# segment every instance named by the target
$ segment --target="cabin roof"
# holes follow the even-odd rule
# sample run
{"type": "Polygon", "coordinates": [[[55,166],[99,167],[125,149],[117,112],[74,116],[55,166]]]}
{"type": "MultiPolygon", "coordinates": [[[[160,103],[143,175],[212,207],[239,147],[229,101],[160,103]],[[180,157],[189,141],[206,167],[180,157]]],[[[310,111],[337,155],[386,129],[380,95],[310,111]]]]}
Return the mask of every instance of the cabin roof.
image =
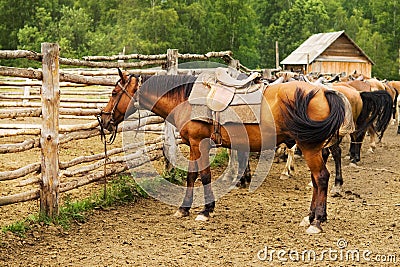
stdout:
{"type": "MultiPolygon", "coordinates": [[[[343,35],[360,51],[362,56],[366,56],[364,57],[373,64],[375,64],[358,45],[343,31],[336,31],[338,32],[321,33],[315,34],[311,36],[287,57],[279,63],[286,65],[306,65],[307,63],[311,63],[316,59],[331,45],[341,36],[343,35]],[[309,62],[307,62],[307,55],[309,55],[309,62]]],[[[352,61],[350,57],[348,61],[352,61]]]]}

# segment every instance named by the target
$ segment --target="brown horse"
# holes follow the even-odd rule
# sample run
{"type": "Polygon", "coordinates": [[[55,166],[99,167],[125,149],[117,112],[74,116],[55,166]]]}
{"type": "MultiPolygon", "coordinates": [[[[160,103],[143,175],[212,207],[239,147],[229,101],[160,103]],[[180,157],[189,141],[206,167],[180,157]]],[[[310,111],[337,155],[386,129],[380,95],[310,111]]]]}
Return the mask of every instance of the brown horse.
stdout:
{"type": "Polygon", "coordinates": [[[399,109],[399,105],[400,85],[400,81],[390,81],[386,83],[388,84],[387,85],[392,88],[397,96],[397,101],[394,101],[394,116],[396,117],[395,120],[398,126],[397,133],[398,134],[400,134],[400,121],[399,116],[400,118],[399,109]]]}
{"type": "MultiPolygon", "coordinates": [[[[351,142],[350,147],[350,161],[355,164],[360,161],[361,146],[365,136],[367,129],[372,128],[379,134],[383,134],[390,121],[391,111],[391,97],[386,91],[360,92],[347,83],[332,83],[334,89],[342,93],[348,99],[352,112],[352,118],[355,127],[353,132],[350,133],[351,142]]],[[[340,144],[342,137],[340,136],[338,141],[323,150],[323,155],[325,162],[330,154],[331,153],[335,162],[335,181],[334,186],[331,191],[333,195],[340,194],[343,181],[341,166],[341,149],[340,144]]],[[[286,176],[290,176],[292,170],[289,165],[293,160],[293,152],[287,156],[289,156],[285,169],[286,176]]]]}
{"type": "MultiPolygon", "coordinates": [[[[311,177],[314,187],[309,216],[311,224],[307,230],[308,234],[322,232],[321,223],[327,220],[327,193],[329,174],[322,156],[322,150],[326,143],[337,135],[340,127],[344,121],[345,107],[342,99],[337,92],[320,87],[313,86],[303,82],[291,82],[271,86],[266,89],[263,94],[259,124],[226,124],[221,127],[221,146],[240,150],[259,151],[266,149],[273,149],[276,143],[280,143],[288,139],[294,139],[303,153],[306,162],[311,172],[311,177]]],[[[176,217],[188,216],[193,200],[193,190],[196,177],[200,174],[204,192],[205,206],[195,220],[208,220],[215,207],[215,200],[211,185],[211,176],[209,162],[210,139],[213,133],[213,124],[191,119],[192,106],[187,102],[195,80],[195,76],[181,76],[171,75],[163,76],[143,77],[128,75],[119,71],[120,79],[113,90],[109,102],[100,115],[100,122],[103,127],[111,131],[115,131],[118,124],[123,121],[126,114],[131,114],[137,110],[132,102],[139,102],[140,106],[153,112],[171,122],[179,131],[183,142],[190,147],[190,158],[188,170],[186,194],[181,205],[175,215],[176,217]]]]}
{"type": "MultiPolygon", "coordinates": [[[[372,92],[379,91],[381,92],[386,91],[390,95],[391,99],[391,103],[380,103],[383,105],[387,105],[391,106],[393,119],[395,119],[397,111],[396,107],[397,103],[398,93],[395,88],[391,85],[378,80],[374,78],[367,78],[363,76],[359,76],[357,80],[353,80],[346,82],[342,82],[335,85],[350,86],[360,92],[372,92]]],[[[387,127],[381,127],[379,134],[373,126],[372,126],[367,129],[370,139],[370,147],[368,151],[373,153],[376,147],[376,143],[375,141],[378,133],[378,138],[379,142],[380,142],[387,127]]],[[[384,95],[383,93],[380,95],[384,95]]]]}
{"type": "MultiPolygon", "coordinates": [[[[352,107],[352,112],[355,129],[350,135],[351,139],[350,150],[350,161],[355,164],[360,161],[361,146],[367,130],[371,128],[381,136],[386,129],[390,121],[392,111],[391,106],[391,97],[386,91],[364,92],[360,92],[351,86],[339,85],[334,84],[333,88],[345,95],[352,107]]],[[[327,148],[323,153],[325,160],[331,152],[335,162],[335,184],[331,191],[335,195],[340,194],[343,181],[341,166],[341,149],[339,145],[340,141],[327,148]]]]}

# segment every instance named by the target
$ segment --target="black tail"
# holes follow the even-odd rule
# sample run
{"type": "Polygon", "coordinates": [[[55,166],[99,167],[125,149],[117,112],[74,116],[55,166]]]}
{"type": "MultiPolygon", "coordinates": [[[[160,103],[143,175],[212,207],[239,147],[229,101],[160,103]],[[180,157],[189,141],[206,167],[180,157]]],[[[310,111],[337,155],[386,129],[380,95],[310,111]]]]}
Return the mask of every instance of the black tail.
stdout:
{"type": "Polygon", "coordinates": [[[395,119],[396,119],[396,114],[397,110],[396,106],[397,104],[397,100],[399,96],[399,94],[397,90],[392,87],[395,93],[395,96],[393,100],[393,104],[392,109],[393,107],[392,114],[393,114],[392,118],[395,119]]]}
{"type": "Polygon", "coordinates": [[[288,130],[296,141],[302,142],[308,144],[320,144],[330,139],[336,135],[338,135],[338,131],[341,125],[343,124],[345,116],[345,106],[343,101],[339,95],[333,90],[325,90],[325,96],[329,104],[330,112],[329,116],[324,121],[315,121],[310,119],[307,114],[307,110],[309,103],[318,91],[319,90],[314,90],[305,95],[303,89],[297,88],[295,93],[295,97],[294,101],[285,101],[286,107],[286,112],[283,111],[283,115],[286,121],[286,130],[288,130]]]}
{"type": "Polygon", "coordinates": [[[372,126],[378,136],[379,140],[382,138],[384,133],[387,128],[392,116],[393,101],[389,93],[385,91],[376,91],[372,92],[363,92],[360,94],[362,99],[363,105],[362,111],[357,119],[356,126],[356,132],[360,133],[364,133],[368,127],[372,126]]]}

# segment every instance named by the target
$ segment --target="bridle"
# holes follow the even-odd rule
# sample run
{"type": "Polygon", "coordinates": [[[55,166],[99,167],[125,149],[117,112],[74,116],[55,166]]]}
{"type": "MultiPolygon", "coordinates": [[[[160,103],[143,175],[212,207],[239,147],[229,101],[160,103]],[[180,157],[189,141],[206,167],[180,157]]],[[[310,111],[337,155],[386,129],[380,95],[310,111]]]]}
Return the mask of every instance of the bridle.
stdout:
{"type": "Polygon", "coordinates": [[[128,79],[124,84],[123,86],[121,83],[121,79],[117,82],[116,86],[120,87],[121,90],[117,93],[116,100],[113,107],[111,111],[104,111],[104,109],[101,109],[99,114],[96,116],[100,126],[100,133],[102,141],[107,143],[108,144],[112,144],[115,140],[117,133],[118,124],[116,124],[114,119],[115,113],[116,110],[123,95],[124,94],[125,94],[129,97],[131,101],[136,99],[135,98],[136,93],[135,95],[131,95],[126,89],[129,84],[130,84],[132,77],[136,77],[138,85],[138,88],[140,88],[141,82],[141,76],[137,77],[134,75],[129,75],[128,79]],[[110,123],[113,127],[110,138],[107,141],[103,125],[101,119],[102,114],[103,115],[110,115],[111,119],[110,118],[110,123]]]}

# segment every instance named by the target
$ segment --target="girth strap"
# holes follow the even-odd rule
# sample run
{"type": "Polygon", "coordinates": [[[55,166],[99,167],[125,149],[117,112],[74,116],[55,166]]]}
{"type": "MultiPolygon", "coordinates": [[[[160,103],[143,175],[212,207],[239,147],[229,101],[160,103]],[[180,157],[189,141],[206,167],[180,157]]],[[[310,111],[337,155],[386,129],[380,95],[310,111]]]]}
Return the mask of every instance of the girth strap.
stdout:
{"type": "Polygon", "coordinates": [[[213,131],[210,138],[214,141],[216,147],[218,147],[222,145],[221,127],[220,120],[220,112],[218,111],[212,111],[213,123],[213,131]]]}

